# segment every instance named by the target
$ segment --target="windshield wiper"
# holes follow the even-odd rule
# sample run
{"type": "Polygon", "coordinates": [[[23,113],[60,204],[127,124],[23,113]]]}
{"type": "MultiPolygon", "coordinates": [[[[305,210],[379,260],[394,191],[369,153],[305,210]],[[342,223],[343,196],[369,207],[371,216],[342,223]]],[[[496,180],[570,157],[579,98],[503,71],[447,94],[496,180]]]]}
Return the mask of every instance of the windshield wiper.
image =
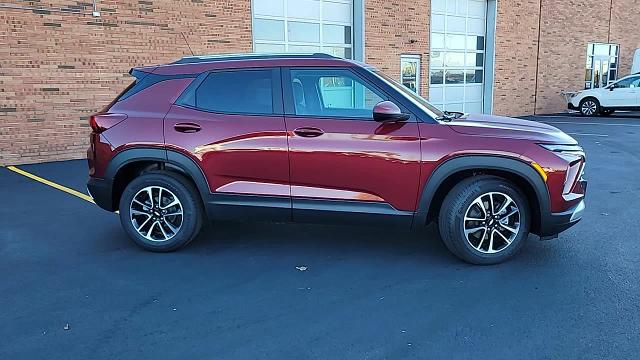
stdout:
{"type": "Polygon", "coordinates": [[[438,120],[448,122],[452,121],[452,120],[461,118],[465,115],[463,112],[451,111],[453,112],[448,111],[444,111],[442,116],[436,119],[438,120]]]}

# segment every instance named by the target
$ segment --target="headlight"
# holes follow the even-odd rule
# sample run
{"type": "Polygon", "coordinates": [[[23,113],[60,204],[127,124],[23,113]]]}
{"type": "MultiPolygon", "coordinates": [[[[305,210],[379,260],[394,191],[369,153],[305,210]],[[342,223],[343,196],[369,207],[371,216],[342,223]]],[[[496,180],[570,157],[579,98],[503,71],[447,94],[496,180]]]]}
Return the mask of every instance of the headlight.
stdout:
{"type": "Polygon", "coordinates": [[[558,156],[567,161],[568,165],[563,190],[563,194],[567,194],[571,192],[575,184],[583,174],[586,155],[583,149],[578,145],[547,144],[538,144],[542,147],[553,152],[558,156]]]}
{"type": "Polygon", "coordinates": [[[586,155],[582,147],[578,145],[548,144],[538,144],[542,147],[559,155],[564,154],[568,154],[580,156],[583,158],[586,158],[586,155]]]}

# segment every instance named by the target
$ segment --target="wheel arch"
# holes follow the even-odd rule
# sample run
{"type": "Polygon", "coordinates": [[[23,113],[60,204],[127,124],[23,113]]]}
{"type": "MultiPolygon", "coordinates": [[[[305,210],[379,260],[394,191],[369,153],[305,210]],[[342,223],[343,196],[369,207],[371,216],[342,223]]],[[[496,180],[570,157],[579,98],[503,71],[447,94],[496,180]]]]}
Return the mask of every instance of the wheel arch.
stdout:
{"type": "Polygon", "coordinates": [[[541,224],[541,220],[550,210],[550,200],[546,184],[538,172],[530,165],[518,159],[497,156],[467,155],[453,158],[446,161],[437,167],[428,179],[420,195],[415,223],[423,226],[436,219],[445,196],[460,180],[477,175],[494,175],[513,182],[526,196],[533,214],[531,232],[538,233],[541,224]]]}
{"type": "Polygon", "coordinates": [[[111,205],[113,210],[117,209],[120,197],[126,186],[136,177],[142,173],[149,170],[165,170],[180,173],[193,183],[200,194],[201,199],[210,192],[207,180],[202,171],[195,161],[187,156],[177,151],[157,148],[134,148],[121,151],[115,155],[109,163],[105,172],[105,178],[111,180],[111,205]]]}

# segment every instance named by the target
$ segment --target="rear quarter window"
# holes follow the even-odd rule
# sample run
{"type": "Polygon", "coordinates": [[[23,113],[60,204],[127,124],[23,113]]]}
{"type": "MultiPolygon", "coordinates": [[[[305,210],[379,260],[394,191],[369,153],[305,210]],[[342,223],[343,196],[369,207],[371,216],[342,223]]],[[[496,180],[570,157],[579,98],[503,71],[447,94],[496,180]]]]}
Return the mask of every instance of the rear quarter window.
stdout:
{"type": "Polygon", "coordinates": [[[246,70],[218,71],[209,74],[195,92],[195,98],[193,104],[196,108],[207,111],[223,113],[242,114],[274,114],[274,98],[273,90],[275,78],[273,69],[248,69],[246,70]]]}

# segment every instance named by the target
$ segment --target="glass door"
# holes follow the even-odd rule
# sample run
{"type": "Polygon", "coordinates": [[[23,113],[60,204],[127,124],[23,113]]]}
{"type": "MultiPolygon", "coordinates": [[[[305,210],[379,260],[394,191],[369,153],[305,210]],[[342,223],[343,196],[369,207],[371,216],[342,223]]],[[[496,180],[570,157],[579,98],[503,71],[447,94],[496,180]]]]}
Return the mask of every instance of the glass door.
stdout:
{"type": "Polygon", "coordinates": [[[609,72],[610,64],[610,60],[609,56],[594,56],[593,65],[592,78],[590,79],[592,83],[594,88],[606,87],[608,83],[609,72]]]}

